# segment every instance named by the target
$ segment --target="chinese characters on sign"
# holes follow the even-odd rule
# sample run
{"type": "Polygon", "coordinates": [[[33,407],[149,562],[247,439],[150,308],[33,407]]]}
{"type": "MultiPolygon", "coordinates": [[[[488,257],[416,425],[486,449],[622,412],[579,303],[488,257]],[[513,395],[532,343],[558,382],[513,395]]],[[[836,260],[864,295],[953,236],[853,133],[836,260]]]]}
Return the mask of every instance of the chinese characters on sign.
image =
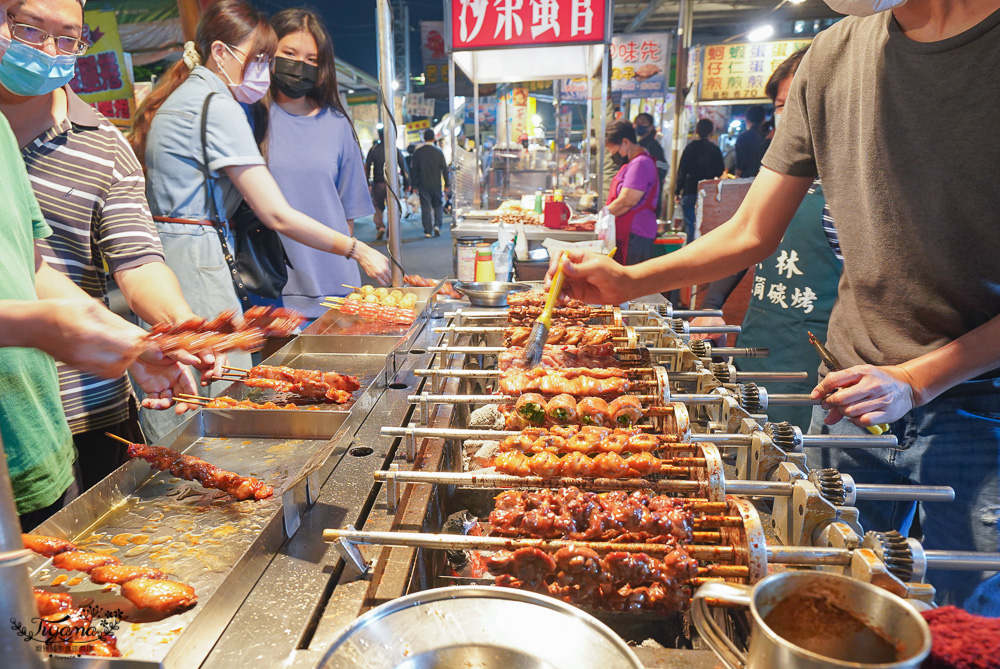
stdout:
{"type": "Polygon", "coordinates": [[[606,0],[450,0],[452,49],[457,50],[525,45],[602,42],[605,36],[606,0]]]}
{"type": "Polygon", "coordinates": [[[76,73],[69,85],[83,100],[91,104],[117,125],[130,125],[135,107],[131,79],[127,71],[115,13],[111,11],[90,11],[85,13],[84,36],[93,44],[87,53],[77,59],[76,73]]]}
{"type": "Polygon", "coordinates": [[[613,92],[620,93],[627,97],[664,97],[667,86],[670,52],[670,35],[666,33],[650,33],[646,34],[618,35],[613,37],[610,54],[611,58],[611,86],[613,92]]]}
{"type": "Polygon", "coordinates": [[[713,45],[704,47],[700,101],[725,100],[760,99],[766,97],[764,90],[767,80],[778,66],[797,50],[810,44],[810,39],[761,43],[713,45]]]}
{"type": "MultiPolygon", "coordinates": [[[[817,295],[810,286],[794,287],[792,294],[788,294],[789,287],[782,281],[775,281],[768,286],[765,276],[755,275],[752,290],[751,297],[761,301],[768,300],[771,304],[779,305],[784,309],[801,309],[803,313],[808,314],[814,310],[817,295]]],[[[789,280],[795,277],[804,275],[804,271],[798,267],[799,257],[795,250],[782,249],[775,262],[775,269],[778,276],[789,280]]],[[[758,268],[763,269],[763,265],[758,264],[758,268]]]]}

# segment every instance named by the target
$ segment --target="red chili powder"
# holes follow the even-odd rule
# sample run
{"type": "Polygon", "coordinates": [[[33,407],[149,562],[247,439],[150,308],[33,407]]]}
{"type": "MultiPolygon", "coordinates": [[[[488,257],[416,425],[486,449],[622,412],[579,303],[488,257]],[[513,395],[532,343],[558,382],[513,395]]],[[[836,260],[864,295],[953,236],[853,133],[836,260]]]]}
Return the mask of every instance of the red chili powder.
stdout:
{"type": "Polygon", "coordinates": [[[954,606],[947,606],[922,612],[929,625],[932,635],[932,649],[929,656],[922,665],[922,669],[1000,669],[1000,618],[990,618],[974,615],[954,606]]]}

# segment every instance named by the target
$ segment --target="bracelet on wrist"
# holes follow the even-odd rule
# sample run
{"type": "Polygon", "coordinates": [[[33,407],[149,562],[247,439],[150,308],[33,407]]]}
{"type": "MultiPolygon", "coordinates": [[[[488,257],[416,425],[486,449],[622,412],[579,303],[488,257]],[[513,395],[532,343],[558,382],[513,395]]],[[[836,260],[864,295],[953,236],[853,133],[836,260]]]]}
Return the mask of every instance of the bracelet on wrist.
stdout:
{"type": "Polygon", "coordinates": [[[346,255],[346,259],[353,259],[354,254],[357,248],[358,239],[351,237],[352,243],[348,253],[346,255]]]}

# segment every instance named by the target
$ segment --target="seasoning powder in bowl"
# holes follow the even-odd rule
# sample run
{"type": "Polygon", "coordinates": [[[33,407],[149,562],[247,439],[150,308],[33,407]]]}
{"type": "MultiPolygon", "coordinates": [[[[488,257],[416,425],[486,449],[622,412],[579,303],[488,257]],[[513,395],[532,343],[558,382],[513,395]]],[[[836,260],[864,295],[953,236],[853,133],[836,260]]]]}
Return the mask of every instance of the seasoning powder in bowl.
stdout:
{"type": "Polygon", "coordinates": [[[900,650],[878,630],[857,615],[840,605],[835,592],[829,591],[824,587],[817,587],[808,591],[798,592],[784,599],[765,616],[764,622],[773,632],[787,641],[803,649],[833,660],[869,664],[893,663],[902,659],[900,650]]]}

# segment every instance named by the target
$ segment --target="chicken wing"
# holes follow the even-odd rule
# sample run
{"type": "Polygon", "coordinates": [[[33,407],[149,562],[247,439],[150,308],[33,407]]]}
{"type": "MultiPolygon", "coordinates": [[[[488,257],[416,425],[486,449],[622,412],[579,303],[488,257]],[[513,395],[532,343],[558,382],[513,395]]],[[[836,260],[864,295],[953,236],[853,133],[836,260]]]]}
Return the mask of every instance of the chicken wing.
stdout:
{"type": "Polygon", "coordinates": [[[150,567],[115,564],[110,564],[94,568],[90,573],[91,582],[98,584],[113,583],[120,585],[137,578],[160,579],[166,579],[165,573],[158,569],[150,567]]]}
{"type": "Polygon", "coordinates": [[[76,551],[76,546],[72,543],[55,537],[40,535],[26,534],[22,534],[22,540],[26,548],[40,555],[47,557],[52,557],[60,553],[68,551],[76,551]]]}
{"type": "Polygon", "coordinates": [[[60,569],[81,571],[89,573],[93,568],[105,565],[121,565],[120,560],[114,557],[95,553],[79,551],[69,551],[58,554],[54,557],[52,563],[53,566],[60,569]]]}
{"type": "Polygon", "coordinates": [[[173,581],[145,578],[140,577],[126,582],[121,587],[122,595],[131,602],[141,609],[147,609],[157,614],[166,615],[171,615],[182,612],[191,608],[196,604],[198,599],[193,588],[187,585],[173,581]]]}
{"type": "Polygon", "coordinates": [[[49,616],[60,612],[67,611],[73,608],[72,597],[66,593],[55,593],[37,588],[33,588],[35,602],[41,616],[49,616]]]}

